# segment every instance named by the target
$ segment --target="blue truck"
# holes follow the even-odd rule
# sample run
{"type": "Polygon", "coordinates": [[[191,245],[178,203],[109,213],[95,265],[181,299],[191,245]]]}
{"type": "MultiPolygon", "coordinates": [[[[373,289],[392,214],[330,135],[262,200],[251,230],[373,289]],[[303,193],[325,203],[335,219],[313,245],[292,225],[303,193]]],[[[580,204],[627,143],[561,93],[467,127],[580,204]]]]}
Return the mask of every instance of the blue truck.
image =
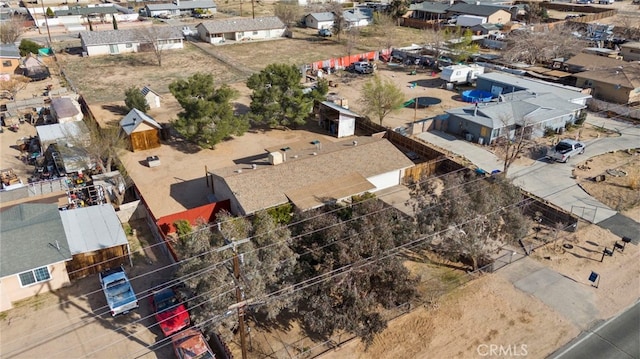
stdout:
{"type": "Polygon", "coordinates": [[[138,308],[139,306],[137,298],[123,267],[120,267],[103,271],[99,274],[101,285],[107,301],[112,316],[116,316],[120,314],[125,314],[134,309],[138,308]]]}

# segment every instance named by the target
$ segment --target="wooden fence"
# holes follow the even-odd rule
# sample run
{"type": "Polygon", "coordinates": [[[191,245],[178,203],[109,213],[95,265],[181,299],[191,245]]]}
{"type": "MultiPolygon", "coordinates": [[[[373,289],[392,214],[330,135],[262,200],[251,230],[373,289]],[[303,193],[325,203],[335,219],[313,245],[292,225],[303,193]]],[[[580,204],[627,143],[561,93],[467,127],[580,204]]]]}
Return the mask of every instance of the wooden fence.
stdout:
{"type": "Polygon", "coordinates": [[[117,267],[128,262],[129,256],[128,245],[124,244],[123,245],[107,248],[96,251],[73,255],[72,260],[66,262],[66,268],[70,279],[74,280],[98,273],[101,271],[111,268],[117,267]]]}

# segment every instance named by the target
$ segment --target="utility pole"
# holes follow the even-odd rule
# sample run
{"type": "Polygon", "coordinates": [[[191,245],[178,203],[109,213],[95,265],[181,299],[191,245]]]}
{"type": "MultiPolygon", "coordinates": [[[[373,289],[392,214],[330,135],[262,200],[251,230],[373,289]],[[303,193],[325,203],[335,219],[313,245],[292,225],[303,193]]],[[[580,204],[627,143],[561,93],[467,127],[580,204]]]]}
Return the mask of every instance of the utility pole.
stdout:
{"type": "Polygon", "coordinates": [[[48,46],[51,47],[52,45],[52,43],[50,31],[48,22],[48,18],[45,9],[44,4],[44,0],[42,0],[41,4],[42,6],[43,14],[47,31],[48,39],[48,46]]]}
{"type": "Polygon", "coordinates": [[[245,309],[244,307],[246,303],[244,299],[244,294],[240,285],[241,278],[240,271],[240,264],[239,257],[235,245],[233,247],[234,254],[233,259],[233,269],[236,285],[236,293],[239,329],[241,343],[242,359],[247,359],[247,351],[245,331],[245,325],[244,321],[245,313],[245,309]]]}

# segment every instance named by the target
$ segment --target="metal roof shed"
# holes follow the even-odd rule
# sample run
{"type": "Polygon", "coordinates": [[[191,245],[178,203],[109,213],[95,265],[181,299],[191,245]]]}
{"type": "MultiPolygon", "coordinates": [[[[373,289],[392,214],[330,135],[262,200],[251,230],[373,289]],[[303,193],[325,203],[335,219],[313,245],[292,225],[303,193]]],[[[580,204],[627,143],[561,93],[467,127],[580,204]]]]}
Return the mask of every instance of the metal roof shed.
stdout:
{"type": "Polygon", "coordinates": [[[67,263],[67,269],[72,279],[80,278],[100,271],[109,268],[123,264],[130,255],[127,237],[112,205],[108,204],[91,206],[62,211],[60,215],[73,260],[67,263]]]}

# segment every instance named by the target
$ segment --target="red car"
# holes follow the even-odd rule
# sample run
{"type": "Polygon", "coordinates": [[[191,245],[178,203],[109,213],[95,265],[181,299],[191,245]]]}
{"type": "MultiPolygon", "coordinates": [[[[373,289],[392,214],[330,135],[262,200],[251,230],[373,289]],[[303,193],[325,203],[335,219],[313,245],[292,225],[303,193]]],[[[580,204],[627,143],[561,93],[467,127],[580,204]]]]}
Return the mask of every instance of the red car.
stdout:
{"type": "Polygon", "coordinates": [[[154,292],[150,298],[151,302],[151,306],[157,321],[164,335],[167,337],[190,325],[190,318],[187,310],[184,304],[180,302],[174,290],[169,288],[154,292]]]}
{"type": "Polygon", "coordinates": [[[198,330],[190,328],[172,336],[172,342],[177,359],[214,359],[215,355],[209,346],[203,334],[198,330]]]}

